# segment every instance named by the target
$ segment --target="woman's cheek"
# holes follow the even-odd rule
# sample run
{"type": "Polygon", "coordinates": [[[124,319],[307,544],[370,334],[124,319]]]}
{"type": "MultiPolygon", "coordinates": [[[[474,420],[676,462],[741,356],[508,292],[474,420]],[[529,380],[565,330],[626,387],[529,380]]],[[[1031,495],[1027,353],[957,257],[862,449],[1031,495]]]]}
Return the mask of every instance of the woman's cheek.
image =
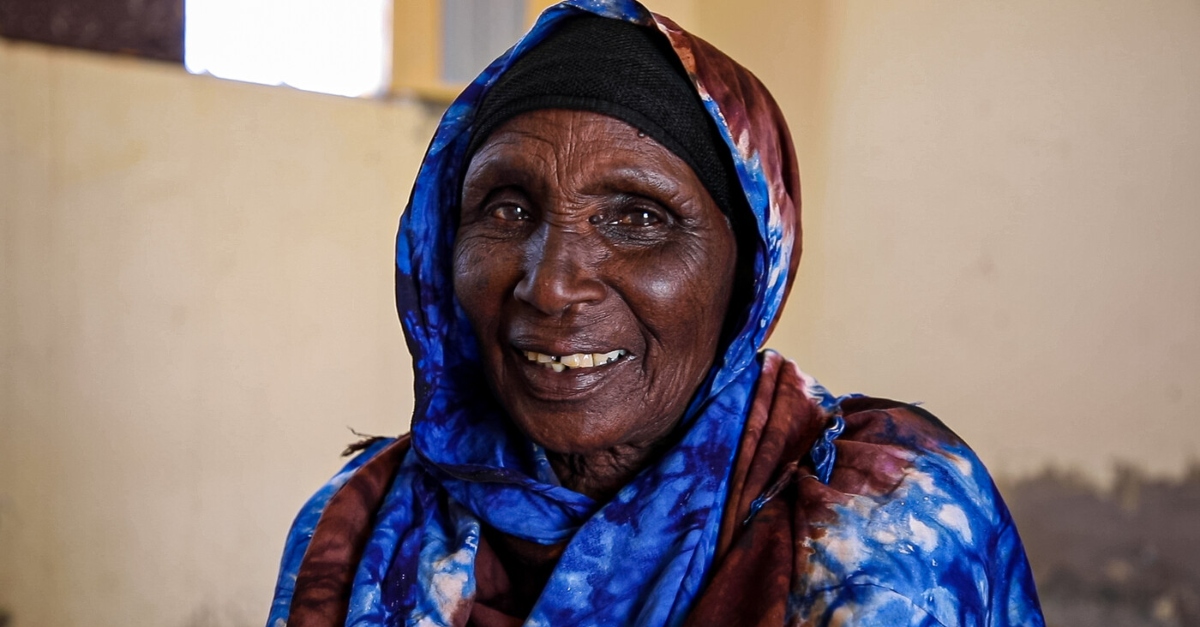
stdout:
{"type": "Polygon", "coordinates": [[[695,237],[663,250],[661,255],[651,263],[644,261],[629,269],[632,285],[624,292],[630,295],[631,306],[641,322],[661,340],[682,385],[694,386],[711,364],[727,310],[733,263],[732,246],[716,237],[713,241],[695,237]]]}
{"type": "Polygon", "coordinates": [[[488,241],[466,234],[461,235],[455,247],[453,270],[455,294],[473,324],[478,328],[482,321],[481,317],[486,315],[486,304],[490,302],[499,302],[498,295],[491,286],[495,281],[494,273],[498,266],[489,262],[488,241]]]}
{"type": "Polygon", "coordinates": [[[656,319],[664,319],[674,324],[703,317],[702,312],[710,311],[716,303],[710,302],[718,297],[716,288],[723,282],[725,269],[708,257],[711,252],[698,246],[676,245],[667,249],[653,261],[640,260],[635,264],[630,264],[627,276],[635,277],[636,289],[646,313],[656,319]]]}

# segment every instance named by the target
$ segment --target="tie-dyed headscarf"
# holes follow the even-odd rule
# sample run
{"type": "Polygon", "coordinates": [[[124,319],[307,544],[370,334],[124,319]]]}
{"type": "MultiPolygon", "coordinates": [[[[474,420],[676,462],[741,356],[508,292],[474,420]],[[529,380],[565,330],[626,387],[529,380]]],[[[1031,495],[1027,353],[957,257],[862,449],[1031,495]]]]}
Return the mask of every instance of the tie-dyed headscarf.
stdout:
{"type": "MultiPolygon", "coordinates": [[[[344,615],[344,625],[464,625],[476,593],[475,561],[484,524],[515,537],[545,545],[568,543],[525,625],[680,625],[689,617],[705,587],[714,585],[714,555],[727,552],[735,517],[769,516],[785,481],[745,472],[742,462],[784,449],[785,438],[747,452],[747,421],[763,418],[752,434],[771,431],[766,417],[791,406],[815,430],[802,451],[818,484],[829,485],[837,451],[835,441],[846,427],[840,400],[772,355],[760,353],[791,287],[800,255],[799,182],[790,136],[776,104],[756,78],[719,51],[631,0],[568,0],[545,11],[530,32],[471,83],[445,113],[418,174],[410,202],[401,219],[397,248],[397,299],[416,374],[416,397],[411,440],[376,442],[306,504],[289,537],[269,627],[287,623],[302,563],[333,554],[352,561],[353,580],[344,595],[305,593],[336,606],[334,624],[344,615]],[[497,77],[568,18],[583,12],[655,28],[668,38],[729,149],[758,233],[757,246],[739,248],[738,255],[754,269],[751,300],[738,315],[736,332],[694,396],[680,424],[682,439],[605,504],[560,486],[542,450],[513,428],[487,388],[472,328],[454,296],[451,271],[459,187],[477,105],[497,77]],[[378,464],[388,450],[405,450],[387,484],[373,486],[381,500],[360,536],[304,556],[328,503],[371,464],[378,464]],[[777,485],[744,498],[743,492],[768,478],[777,485]]],[[[815,597],[802,607],[798,596],[785,613],[798,620],[827,599],[815,597]]],[[[993,493],[978,509],[995,512],[993,493]]],[[[1003,522],[987,513],[987,527],[1003,522]]]]}

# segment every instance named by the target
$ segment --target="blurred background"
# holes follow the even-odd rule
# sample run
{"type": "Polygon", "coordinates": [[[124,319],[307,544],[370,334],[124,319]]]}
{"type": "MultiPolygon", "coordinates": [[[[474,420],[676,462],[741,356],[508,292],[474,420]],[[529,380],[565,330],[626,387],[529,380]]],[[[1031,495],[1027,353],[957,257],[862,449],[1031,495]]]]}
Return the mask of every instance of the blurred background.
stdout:
{"type": "MultiPolygon", "coordinates": [[[[158,625],[193,627],[262,625],[284,537],[297,508],[343,463],[337,453],[359,433],[397,434],[409,427],[412,376],[391,292],[394,228],[439,115],[459,87],[520,33],[548,1],[517,0],[0,0],[0,627],[158,625]]],[[[829,0],[653,0],[647,3],[738,59],[771,87],[789,119],[799,153],[804,187],[805,251],[798,282],[772,344],[832,389],[921,402],[971,443],[999,481],[1027,544],[1051,625],[1200,625],[1200,159],[1200,4],[1197,0],[913,1],[829,0]]]]}

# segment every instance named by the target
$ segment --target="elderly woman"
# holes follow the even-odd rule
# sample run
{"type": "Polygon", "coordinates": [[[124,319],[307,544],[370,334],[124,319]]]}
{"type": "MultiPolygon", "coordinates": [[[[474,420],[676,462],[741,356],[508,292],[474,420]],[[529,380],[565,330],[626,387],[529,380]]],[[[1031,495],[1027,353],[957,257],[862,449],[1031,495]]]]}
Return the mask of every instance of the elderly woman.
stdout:
{"type": "Polygon", "coordinates": [[[472,83],[446,113],[420,170],[398,237],[396,297],[417,376],[412,434],[367,442],[359,455],[303,508],[289,536],[269,625],[879,625],[1041,625],[1042,619],[1020,539],[991,479],[972,451],[933,416],[912,405],[860,396],[835,397],[778,355],[761,350],[791,286],[800,253],[799,187],[791,141],[777,106],[756,78],[721,53],[632,1],[570,0],[547,11],[527,36],[472,83]]]}

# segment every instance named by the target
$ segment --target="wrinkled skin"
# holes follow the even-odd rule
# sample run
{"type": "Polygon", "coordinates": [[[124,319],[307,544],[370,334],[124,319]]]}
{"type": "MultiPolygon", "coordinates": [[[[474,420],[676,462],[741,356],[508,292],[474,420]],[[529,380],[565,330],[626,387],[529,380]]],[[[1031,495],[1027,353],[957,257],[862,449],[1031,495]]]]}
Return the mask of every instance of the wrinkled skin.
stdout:
{"type": "Polygon", "coordinates": [[[491,389],[516,425],[534,441],[542,445],[565,486],[599,499],[608,499],[670,444],[670,435],[713,362],[732,289],[737,249],[730,224],[689,166],[675,154],[622,121],[587,111],[539,110],[516,116],[497,129],[474,155],[464,176],[460,223],[454,253],[454,290],[476,333],[491,389]],[[559,356],[577,353],[604,353],[619,349],[627,353],[613,364],[557,372],[527,359],[525,350],[559,356]]]}

